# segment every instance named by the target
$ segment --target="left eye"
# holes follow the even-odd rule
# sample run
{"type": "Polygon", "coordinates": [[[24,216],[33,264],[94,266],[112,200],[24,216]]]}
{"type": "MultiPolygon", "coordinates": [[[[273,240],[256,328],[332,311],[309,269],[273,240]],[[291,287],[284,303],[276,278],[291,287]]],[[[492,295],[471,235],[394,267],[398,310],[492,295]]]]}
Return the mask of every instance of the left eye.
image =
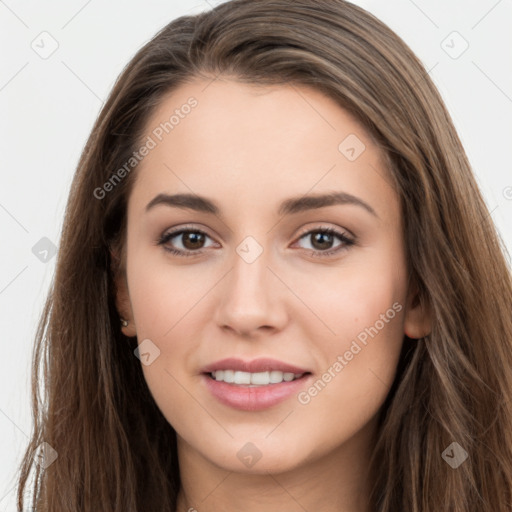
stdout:
{"type": "Polygon", "coordinates": [[[308,239],[309,238],[312,242],[313,247],[311,249],[316,252],[320,252],[330,254],[337,251],[340,246],[348,245],[352,245],[354,242],[343,233],[340,233],[334,229],[329,228],[325,229],[317,229],[309,231],[300,237],[299,240],[304,238],[308,239]],[[340,242],[337,246],[333,247],[332,246],[336,237],[340,242]]]}
{"type": "Polygon", "coordinates": [[[323,229],[317,229],[309,231],[300,237],[299,240],[304,238],[312,240],[313,247],[311,248],[314,252],[314,254],[321,255],[329,255],[339,251],[346,247],[354,244],[354,240],[346,236],[345,234],[331,228],[327,228],[323,229]],[[334,239],[336,238],[341,241],[337,246],[333,247],[334,239]]]}
{"type": "MultiPolygon", "coordinates": [[[[163,234],[157,241],[157,245],[163,245],[164,249],[177,256],[191,256],[201,254],[203,249],[207,247],[203,245],[206,239],[212,239],[206,233],[200,230],[182,229],[181,230],[163,234]],[[174,243],[170,244],[173,239],[181,240],[181,247],[176,248],[174,243]]],[[[355,240],[349,237],[345,234],[331,228],[318,228],[305,233],[297,240],[311,238],[313,247],[307,249],[313,252],[314,256],[327,256],[341,251],[350,246],[355,244],[355,240]],[[340,242],[337,246],[332,246],[336,237],[340,242]]]]}

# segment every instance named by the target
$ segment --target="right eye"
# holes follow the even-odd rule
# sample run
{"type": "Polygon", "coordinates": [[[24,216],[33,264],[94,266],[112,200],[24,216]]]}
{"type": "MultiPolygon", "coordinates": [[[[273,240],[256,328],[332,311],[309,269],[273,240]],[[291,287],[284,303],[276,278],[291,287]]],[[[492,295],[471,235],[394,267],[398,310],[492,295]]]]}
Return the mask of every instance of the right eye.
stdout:
{"type": "Polygon", "coordinates": [[[205,251],[199,250],[204,248],[205,239],[210,237],[203,231],[196,229],[185,229],[181,228],[173,231],[162,234],[159,238],[157,242],[158,245],[162,245],[164,249],[177,256],[192,256],[201,254],[205,251]],[[175,242],[169,246],[169,244],[173,239],[177,239],[182,247],[175,248],[175,242]]]}

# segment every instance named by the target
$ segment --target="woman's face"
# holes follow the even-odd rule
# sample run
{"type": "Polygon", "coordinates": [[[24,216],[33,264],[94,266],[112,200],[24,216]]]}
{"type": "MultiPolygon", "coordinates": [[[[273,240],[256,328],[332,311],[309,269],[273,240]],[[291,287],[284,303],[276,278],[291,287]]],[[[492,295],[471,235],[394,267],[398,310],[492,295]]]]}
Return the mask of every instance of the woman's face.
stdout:
{"type": "Polygon", "coordinates": [[[256,87],[221,79],[188,83],[166,97],[149,121],[135,181],[128,205],[126,288],[120,283],[118,307],[131,324],[123,331],[138,338],[142,370],[155,402],[177,432],[180,454],[232,471],[247,472],[284,471],[327,456],[357,457],[371,439],[377,414],[393,381],[404,335],[421,336],[425,326],[422,313],[410,307],[398,195],[393,189],[380,152],[359,123],[333,101],[315,90],[299,86],[256,87]]]}

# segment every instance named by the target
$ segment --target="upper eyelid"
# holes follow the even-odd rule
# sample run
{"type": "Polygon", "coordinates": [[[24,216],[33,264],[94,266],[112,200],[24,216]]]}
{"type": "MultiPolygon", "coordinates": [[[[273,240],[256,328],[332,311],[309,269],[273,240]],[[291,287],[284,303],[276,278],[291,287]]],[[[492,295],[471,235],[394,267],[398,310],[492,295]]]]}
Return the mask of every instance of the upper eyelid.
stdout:
{"type": "Polygon", "coordinates": [[[346,228],[336,227],[325,225],[317,225],[319,226],[305,228],[298,236],[298,239],[305,235],[317,231],[325,231],[330,230],[339,233],[341,236],[346,234],[352,239],[356,239],[355,235],[349,230],[346,228]]]}
{"type": "Polygon", "coordinates": [[[215,238],[204,228],[202,228],[191,226],[184,225],[186,226],[181,226],[176,228],[172,228],[168,230],[166,230],[162,233],[161,237],[168,237],[172,235],[177,235],[181,234],[185,232],[199,232],[204,234],[213,239],[215,238]]]}

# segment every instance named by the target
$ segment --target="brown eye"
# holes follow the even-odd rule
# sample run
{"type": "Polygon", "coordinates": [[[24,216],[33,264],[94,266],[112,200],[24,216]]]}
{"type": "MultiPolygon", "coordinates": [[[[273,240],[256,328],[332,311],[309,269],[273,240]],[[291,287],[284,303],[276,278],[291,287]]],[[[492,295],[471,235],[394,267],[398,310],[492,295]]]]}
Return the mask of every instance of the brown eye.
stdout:
{"type": "Polygon", "coordinates": [[[182,243],[186,249],[190,249],[191,250],[201,248],[201,247],[205,240],[205,233],[188,231],[181,234],[182,238],[182,243]]]}
{"type": "Polygon", "coordinates": [[[326,228],[324,229],[317,229],[309,231],[301,236],[299,240],[305,239],[310,241],[311,247],[307,248],[312,250],[313,254],[321,257],[331,255],[337,253],[346,249],[350,246],[355,244],[355,240],[349,237],[345,234],[331,228],[326,228]],[[335,246],[336,240],[337,238],[339,241],[335,246]]]}
{"type": "Polygon", "coordinates": [[[311,236],[312,243],[313,247],[317,250],[325,250],[330,249],[334,241],[334,237],[332,234],[318,231],[319,232],[314,232],[311,236]]]}
{"type": "Polygon", "coordinates": [[[158,240],[157,244],[162,246],[168,251],[175,255],[182,256],[191,256],[201,254],[203,249],[208,247],[204,245],[207,239],[211,239],[207,234],[200,230],[184,229],[179,230],[163,234],[158,240]]]}

